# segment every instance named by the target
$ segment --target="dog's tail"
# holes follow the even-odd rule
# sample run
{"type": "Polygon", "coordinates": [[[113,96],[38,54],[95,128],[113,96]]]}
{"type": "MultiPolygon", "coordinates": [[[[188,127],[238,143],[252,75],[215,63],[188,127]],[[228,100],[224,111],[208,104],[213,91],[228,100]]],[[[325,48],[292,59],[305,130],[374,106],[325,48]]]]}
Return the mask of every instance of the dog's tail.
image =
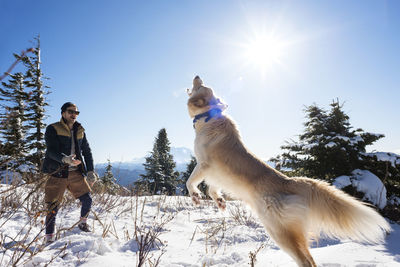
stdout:
{"type": "Polygon", "coordinates": [[[390,232],[391,228],[388,222],[377,212],[369,205],[358,200],[325,182],[306,178],[298,178],[306,180],[304,182],[312,187],[309,196],[310,218],[309,225],[315,234],[323,233],[330,237],[344,239],[346,238],[357,241],[362,241],[370,243],[379,243],[384,240],[386,233],[390,232]]]}

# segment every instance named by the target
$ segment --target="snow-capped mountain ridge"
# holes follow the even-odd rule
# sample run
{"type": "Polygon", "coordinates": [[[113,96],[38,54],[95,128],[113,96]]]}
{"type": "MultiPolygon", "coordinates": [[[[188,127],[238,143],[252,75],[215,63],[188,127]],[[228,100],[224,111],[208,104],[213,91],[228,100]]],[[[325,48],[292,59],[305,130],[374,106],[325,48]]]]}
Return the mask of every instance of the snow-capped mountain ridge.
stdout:
{"type": "MultiPolygon", "coordinates": [[[[145,170],[143,164],[145,163],[145,159],[148,155],[140,158],[134,158],[133,160],[124,162],[111,162],[112,167],[112,171],[117,180],[118,183],[125,186],[132,183],[137,180],[140,176],[140,174],[144,174],[145,170]]],[[[181,147],[171,147],[171,153],[176,164],[176,170],[180,171],[185,171],[187,165],[190,161],[191,157],[194,153],[189,148],[181,147]]],[[[95,165],[95,168],[101,177],[102,176],[108,163],[100,163],[95,165]]]]}
{"type": "MultiPolygon", "coordinates": [[[[194,155],[193,151],[191,149],[184,147],[171,147],[170,153],[174,156],[173,157],[174,161],[178,164],[186,163],[190,162],[192,154],[193,155],[194,155]]],[[[126,168],[133,169],[138,167],[138,165],[143,165],[144,162],[145,164],[145,159],[149,154],[148,152],[148,154],[142,157],[136,158],[131,159],[133,160],[127,161],[114,161],[110,163],[114,166],[120,166],[126,168]]],[[[102,163],[98,163],[97,162],[96,167],[103,167],[107,166],[108,162],[104,162],[102,163]]]]}

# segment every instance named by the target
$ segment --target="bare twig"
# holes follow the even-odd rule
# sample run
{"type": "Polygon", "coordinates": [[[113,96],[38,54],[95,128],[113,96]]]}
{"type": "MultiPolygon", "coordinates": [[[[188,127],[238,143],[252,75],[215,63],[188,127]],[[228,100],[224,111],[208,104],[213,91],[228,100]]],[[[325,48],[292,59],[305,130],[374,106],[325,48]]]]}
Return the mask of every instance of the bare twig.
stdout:
{"type": "Polygon", "coordinates": [[[4,79],[7,75],[9,75],[12,70],[21,59],[23,57],[29,52],[33,52],[34,50],[34,48],[29,48],[26,50],[22,51],[20,55],[10,67],[1,77],[0,75],[0,81],[4,79]]]}

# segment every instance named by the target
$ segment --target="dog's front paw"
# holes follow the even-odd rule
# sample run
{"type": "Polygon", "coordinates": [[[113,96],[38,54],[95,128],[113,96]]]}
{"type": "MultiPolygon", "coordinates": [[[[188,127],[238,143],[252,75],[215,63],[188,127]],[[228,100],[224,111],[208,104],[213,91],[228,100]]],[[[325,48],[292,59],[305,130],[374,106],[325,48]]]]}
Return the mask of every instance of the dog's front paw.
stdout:
{"type": "Polygon", "coordinates": [[[216,199],[216,203],[219,209],[221,209],[223,212],[226,208],[226,202],[224,198],[220,197],[216,199]]]}
{"type": "Polygon", "coordinates": [[[193,193],[190,193],[191,198],[193,203],[196,205],[200,205],[200,202],[201,198],[202,198],[200,193],[196,192],[191,192],[193,193]]]}

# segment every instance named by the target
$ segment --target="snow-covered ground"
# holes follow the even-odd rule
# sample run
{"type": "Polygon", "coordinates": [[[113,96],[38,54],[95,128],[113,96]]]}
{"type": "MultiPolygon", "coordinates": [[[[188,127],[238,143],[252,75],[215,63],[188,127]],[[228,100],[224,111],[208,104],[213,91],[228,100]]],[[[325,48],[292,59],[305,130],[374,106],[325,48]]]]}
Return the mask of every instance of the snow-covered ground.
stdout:
{"type": "MultiPolygon", "coordinates": [[[[10,266],[12,258],[16,259],[26,250],[25,254],[17,264],[21,266],[45,266],[50,262],[49,266],[83,266],[88,267],[111,266],[137,266],[139,259],[139,250],[146,251],[144,241],[149,240],[153,245],[144,259],[146,266],[154,266],[159,260],[159,266],[183,267],[206,266],[249,266],[251,261],[250,253],[255,254],[255,266],[297,266],[286,253],[279,249],[267,235],[257,219],[251,215],[250,211],[238,201],[228,201],[227,210],[223,212],[219,211],[211,201],[204,201],[200,207],[194,207],[188,197],[167,197],[163,196],[135,197],[102,196],[96,195],[94,199],[93,212],[89,218],[89,225],[95,230],[91,233],[83,233],[76,227],[69,228],[75,224],[79,218],[79,201],[71,202],[62,208],[57,217],[58,240],[46,247],[40,248],[42,238],[35,242],[28,244],[38,235],[42,237],[43,216],[38,216],[35,223],[28,224],[34,217],[26,215],[30,210],[22,207],[3,225],[10,213],[1,214],[0,223],[0,266],[10,266]]],[[[319,266],[400,266],[400,225],[392,224],[393,232],[386,238],[386,244],[376,245],[367,245],[348,241],[320,240],[318,245],[313,244],[311,253],[319,266]]],[[[21,197],[27,194],[20,192],[15,197],[21,197]]],[[[0,190],[4,191],[7,186],[1,185],[0,190]]],[[[43,200],[38,193],[38,201],[43,200]]]]}
{"type": "Polygon", "coordinates": [[[345,175],[335,178],[333,185],[340,189],[341,189],[351,184],[358,192],[364,193],[362,201],[367,201],[382,209],[386,206],[387,202],[387,191],[384,185],[380,179],[375,175],[371,171],[357,169],[353,171],[351,176],[347,176],[345,175]]]}

